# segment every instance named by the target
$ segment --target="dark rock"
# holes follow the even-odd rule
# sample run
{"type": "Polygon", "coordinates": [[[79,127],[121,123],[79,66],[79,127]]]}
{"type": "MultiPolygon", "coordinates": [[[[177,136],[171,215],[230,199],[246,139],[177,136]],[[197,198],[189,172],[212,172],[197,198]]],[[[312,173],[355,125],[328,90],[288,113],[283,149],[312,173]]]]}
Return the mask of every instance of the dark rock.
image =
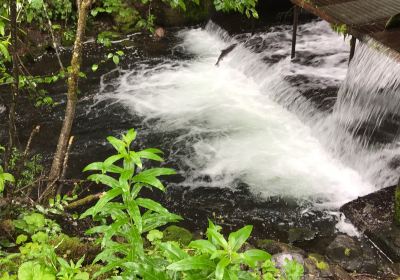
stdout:
{"type": "Polygon", "coordinates": [[[306,228],[290,228],[288,232],[288,241],[291,243],[306,241],[312,240],[316,237],[317,233],[316,231],[306,228]]]}
{"type": "Polygon", "coordinates": [[[351,280],[353,279],[344,269],[337,265],[333,265],[332,264],[331,269],[333,275],[333,279],[338,280],[351,280]]]}
{"type": "Polygon", "coordinates": [[[369,232],[368,234],[382,250],[394,260],[399,262],[400,256],[400,227],[394,225],[390,226],[392,227],[384,228],[380,231],[369,232]]]}
{"type": "Polygon", "coordinates": [[[305,251],[301,249],[291,245],[281,242],[273,240],[268,239],[265,239],[261,240],[257,240],[256,244],[258,248],[262,249],[273,255],[275,254],[284,253],[294,253],[299,254],[303,256],[305,256],[305,251]]]}
{"type": "Polygon", "coordinates": [[[341,210],[351,222],[369,238],[387,255],[394,261],[400,262],[400,242],[399,238],[400,234],[400,228],[394,225],[394,210],[395,192],[396,186],[392,186],[368,195],[357,199],[344,205],[341,210]]]}
{"type": "Polygon", "coordinates": [[[359,272],[376,273],[378,269],[378,266],[375,260],[374,255],[371,249],[367,246],[361,247],[361,244],[350,237],[346,235],[338,235],[332,243],[327,247],[326,252],[327,255],[330,260],[335,263],[338,264],[346,270],[352,272],[359,272]]]}

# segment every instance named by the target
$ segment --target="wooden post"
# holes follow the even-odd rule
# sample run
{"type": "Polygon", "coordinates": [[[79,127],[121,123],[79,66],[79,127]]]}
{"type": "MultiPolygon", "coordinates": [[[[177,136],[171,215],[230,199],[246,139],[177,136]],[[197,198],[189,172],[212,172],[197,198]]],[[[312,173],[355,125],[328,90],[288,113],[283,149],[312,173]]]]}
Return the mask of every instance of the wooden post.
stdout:
{"type": "Polygon", "coordinates": [[[294,15],[293,22],[293,26],[292,43],[292,48],[291,57],[292,59],[295,58],[296,46],[297,33],[298,25],[298,20],[300,9],[296,4],[294,7],[293,17],[294,15]]]}
{"type": "Polygon", "coordinates": [[[350,45],[351,45],[350,50],[349,63],[350,63],[353,57],[354,57],[356,44],[356,39],[353,35],[351,38],[350,45]]]}

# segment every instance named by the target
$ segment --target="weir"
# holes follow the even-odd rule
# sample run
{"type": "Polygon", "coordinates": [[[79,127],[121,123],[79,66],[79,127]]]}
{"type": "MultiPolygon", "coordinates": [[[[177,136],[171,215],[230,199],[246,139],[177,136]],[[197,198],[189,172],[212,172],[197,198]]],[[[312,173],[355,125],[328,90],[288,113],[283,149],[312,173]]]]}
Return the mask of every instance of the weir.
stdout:
{"type": "Polygon", "coordinates": [[[363,42],[367,42],[376,47],[378,45],[382,48],[387,49],[387,54],[400,61],[400,26],[386,30],[385,26],[389,19],[400,12],[400,1],[394,0],[301,0],[290,0],[295,5],[294,12],[294,16],[292,50],[292,59],[295,55],[295,50],[297,26],[299,9],[303,9],[323,19],[336,26],[345,25],[347,33],[352,36],[350,58],[351,59],[354,53],[357,39],[363,42]]]}

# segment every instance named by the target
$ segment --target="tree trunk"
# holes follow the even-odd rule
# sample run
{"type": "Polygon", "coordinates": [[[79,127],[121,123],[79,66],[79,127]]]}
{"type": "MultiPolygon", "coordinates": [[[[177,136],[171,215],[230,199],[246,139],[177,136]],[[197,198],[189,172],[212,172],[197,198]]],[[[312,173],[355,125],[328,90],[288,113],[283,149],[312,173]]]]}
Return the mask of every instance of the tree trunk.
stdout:
{"type": "MultiPolygon", "coordinates": [[[[9,167],[9,163],[11,156],[13,147],[16,146],[17,141],[16,122],[16,103],[18,95],[19,87],[19,70],[17,53],[18,49],[17,42],[18,44],[17,31],[17,0],[10,0],[9,4],[10,6],[10,21],[11,41],[12,71],[13,81],[11,85],[11,96],[10,101],[8,107],[8,142],[5,154],[4,155],[4,169],[7,171],[9,167]]],[[[4,196],[8,198],[13,191],[6,187],[4,190],[4,196]]]]}
{"type": "Polygon", "coordinates": [[[11,42],[12,48],[11,46],[12,62],[13,66],[12,69],[13,81],[11,85],[11,96],[8,111],[8,143],[6,153],[5,152],[4,166],[7,171],[10,157],[12,152],[12,148],[16,145],[17,138],[16,133],[16,103],[18,95],[19,87],[19,70],[17,54],[18,49],[17,28],[17,14],[16,5],[17,0],[10,0],[10,6],[11,42]]]}
{"type": "Polygon", "coordinates": [[[60,176],[66,151],[68,144],[75,115],[77,100],[78,82],[82,57],[83,40],[85,35],[86,23],[92,0],[81,0],[79,7],[78,21],[74,46],[71,62],[71,69],[69,72],[67,99],[67,103],[65,115],[56,150],[49,175],[49,183],[45,192],[42,196],[43,199],[49,198],[55,194],[55,182],[60,176]]]}

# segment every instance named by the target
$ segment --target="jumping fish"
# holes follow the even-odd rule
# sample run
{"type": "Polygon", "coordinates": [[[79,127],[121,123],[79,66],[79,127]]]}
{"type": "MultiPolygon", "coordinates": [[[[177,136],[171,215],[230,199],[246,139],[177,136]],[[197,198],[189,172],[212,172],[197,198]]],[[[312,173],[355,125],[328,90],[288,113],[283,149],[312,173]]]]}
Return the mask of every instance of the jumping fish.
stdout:
{"type": "Polygon", "coordinates": [[[215,66],[219,66],[220,61],[234,49],[237,45],[236,43],[231,45],[227,48],[222,50],[217,62],[215,65],[215,66]]]}

